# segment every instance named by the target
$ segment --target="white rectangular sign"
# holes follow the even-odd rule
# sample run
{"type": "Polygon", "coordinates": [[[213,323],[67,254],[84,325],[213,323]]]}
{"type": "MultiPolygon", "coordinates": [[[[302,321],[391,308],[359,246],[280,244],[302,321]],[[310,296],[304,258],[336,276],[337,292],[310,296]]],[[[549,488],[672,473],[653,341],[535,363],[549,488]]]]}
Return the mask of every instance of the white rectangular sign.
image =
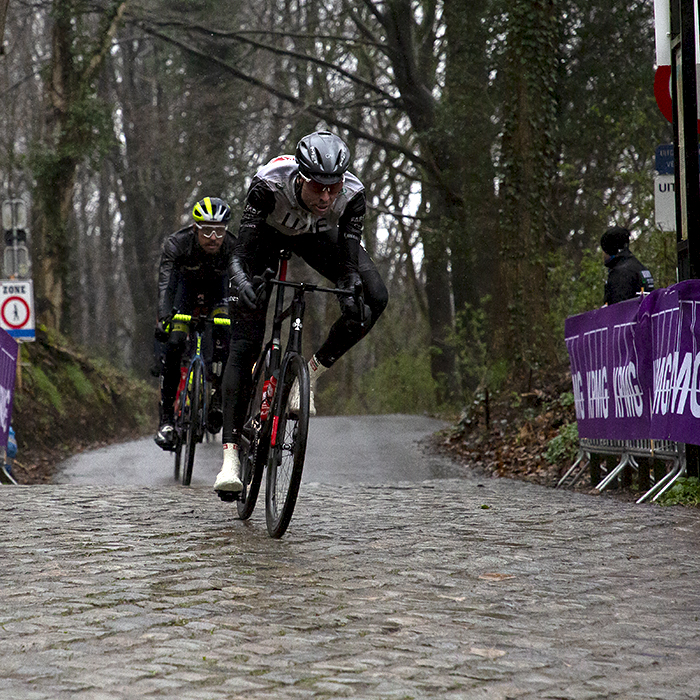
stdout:
{"type": "Polygon", "coordinates": [[[24,280],[0,280],[0,327],[4,328],[16,341],[35,341],[35,323],[33,289],[33,280],[24,280]]]}
{"type": "Polygon", "coordinates": [[[674,175],[657,175],[655,178],[655,223],[661,228],[666,231],[676,231],[675,189],[674,175]]]}

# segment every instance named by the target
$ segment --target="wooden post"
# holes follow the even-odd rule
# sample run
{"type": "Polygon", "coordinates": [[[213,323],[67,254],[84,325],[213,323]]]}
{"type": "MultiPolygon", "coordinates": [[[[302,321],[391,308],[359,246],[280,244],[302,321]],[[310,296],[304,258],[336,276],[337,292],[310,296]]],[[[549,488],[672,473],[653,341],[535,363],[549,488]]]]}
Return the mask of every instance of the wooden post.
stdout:
{"type": "Polygon", "coordinates": [[[592,487],[596,487],[601,480],[600,475],[600,465],[601,457],[599,454],[591,453],[589,462],[590,476],[590,482],[592,487]]]}
{"type": "Polygon", "coordinates": [[[22,343],[18,341],[18,347],[16,367],[15,393],[22,390],[22,371],[21,364],[22,350],[22,343]]]}
{"type": "Polygon", "coordinates": [[[639,457],[636,459],[638,466],[638,475],[637,486],[638,490],[646,493],[651,486],[650,473],[650,468],[651,460],[647,457],[639,457]]]}

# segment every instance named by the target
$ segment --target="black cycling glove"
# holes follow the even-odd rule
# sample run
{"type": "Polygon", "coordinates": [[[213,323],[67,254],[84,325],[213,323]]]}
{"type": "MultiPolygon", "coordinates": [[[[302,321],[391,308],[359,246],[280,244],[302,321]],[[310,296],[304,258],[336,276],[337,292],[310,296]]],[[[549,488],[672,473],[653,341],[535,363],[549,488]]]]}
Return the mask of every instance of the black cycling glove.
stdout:
{"type": "Polygon", "coordinates": [[[172,314],[158,319],[155,330],[155,338],[160,342],[167,342],[169,338],[170,332],[170,327],[172,319],[172,314]]]}
{"type": "Polygon", "coordinates": [[[251,281],[238,260],[235,257],[231,263],[232,275],[230,282],[237,292],[239,300],[249,309],[252,310],[263,308],[267,300],[267,289],[269,280],[274,276],[274,271],[269,269],[262,275],[256,275],[251,281]]]}
{"type": "Polygon", "coordinates": [[[256,291],[247,274],[241,265],[240,261],[235,256],[231,263],[231,268],[232,274],[230,281],[232,288],[232,292],[237,293],[238,299],[242,302],[244,306],[251,310],[255,310],[257,307],[256,291]]]}
{"type": "Polygon", "coordinates": [[[341,312],[347,319],[360,323],[364,323],[370,318],[370,312],[369,308],[364,302],[362,294],[362,284],[360,276],[358,272],[348,272],[338,280],[337,287],[345,291],[353,292],[355,296],[343,296],[339,297],[341,312]]]}

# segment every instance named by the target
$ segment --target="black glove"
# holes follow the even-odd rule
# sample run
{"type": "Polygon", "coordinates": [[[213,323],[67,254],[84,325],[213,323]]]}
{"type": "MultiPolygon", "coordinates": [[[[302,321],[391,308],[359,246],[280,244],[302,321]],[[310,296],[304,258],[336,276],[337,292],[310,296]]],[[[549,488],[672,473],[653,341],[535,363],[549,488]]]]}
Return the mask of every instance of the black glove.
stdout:
{"type": "Polygon", "coordinates": [[[271,286],[270,281],[275,277],[275,271],[269,268],[267,268],[263,274],[254,276],[252,283],[255,290],[256,300],[256,308],[263,308],[266,304],[268,299],[271,286]]]}
{"type": "Polygon", "coordinates": [[[254,310],[257,308],[257,297],[254,286],[247,278],[236,283],[239,300],[249,309],[254,310]]]}
{"type": "Polygon", "coordinates": [[[251,310],[255,310],[257,307],[256,291],[247,274],[241,265],[238,259],[234,258],[231,269],[232,273],[230,280],[233,294],[238,296],[238,299],[242,302],[244,306],[251,310]]]}
{"type": "Polygon", "coordinates": [[[355,272],[349,272],[338,280],[337,287],[345,291],[353,292],[354,296],[343,296],[339,297],[341,312],[347,319],[360,323],[366,322],[369,317],[369,308],[364,302],[362,294],[362,283],[359,273],[355,272]]]}
{"type": "Polygon", "coordinates": [[[172,315],[168,315],[159,319],[156,325],[155,332],[155,338],[160,342],[167,342],[169,338],[170,332],[170,326],[172,319],[172,315]]]}

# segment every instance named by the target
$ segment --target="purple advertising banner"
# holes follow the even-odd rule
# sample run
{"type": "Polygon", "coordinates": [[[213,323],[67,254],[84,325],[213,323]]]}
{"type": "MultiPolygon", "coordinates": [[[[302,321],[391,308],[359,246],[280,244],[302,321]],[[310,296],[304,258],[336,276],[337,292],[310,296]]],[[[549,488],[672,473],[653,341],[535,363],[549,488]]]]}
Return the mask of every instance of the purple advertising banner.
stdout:
{"type": "Polygon", "coordinates": [[[16,367],[18,355],[18,343],[5,330],[0,328],[0,447],[4,448],[7,444],[9,430],[11,422],[16,373],[16,367]]]}
{"type": "Polygon", "coordinates": [[[566,344],[569,352],[579,436],[586,438],[625,439],[642,439],[649,436],[649,402],[644,400],[646,382],[640,374],[640,365],[635,338],[640,299],[634,299],[568,318],[565,327],[566,344]]]}
{"type": "Polygon", "coordinates": [[[667,370],[672,370],[673,361],[678,355],[680,309],[678,292],[675,285],[668,288],[657,290],[642,301],[638,318],[638,345],[643,365],[651,376],[651,381],[647,389],[647,400],[650,404],[651,420],[647,437],[657,439],[669,439],[668,433],[672,416],[669,406],[671,395],[671,379],[667,370]]]}
{"type": "Polygon", "coordinates": [[[700,303],[700,280],[688,280],[654,293],[645,298],[640,309],[639,322],[647,345],[645,352],[650,353],[646,361],[652,366],[651,411],[650,437],[654,439],[665,439],[694,444],[700,443],[700,396],[698,392],[699,345],[700,321],[697,316],[700,303]]]}
{"type": "Polygon", "coordinates": [[[565,333],[570,359],[579,437],[624,440],[643,439],[670,440],[700,445],[700,280],[688,280],[668,288],[657,290],[641,299],[627,301],[566,319],[565,333]]]}

